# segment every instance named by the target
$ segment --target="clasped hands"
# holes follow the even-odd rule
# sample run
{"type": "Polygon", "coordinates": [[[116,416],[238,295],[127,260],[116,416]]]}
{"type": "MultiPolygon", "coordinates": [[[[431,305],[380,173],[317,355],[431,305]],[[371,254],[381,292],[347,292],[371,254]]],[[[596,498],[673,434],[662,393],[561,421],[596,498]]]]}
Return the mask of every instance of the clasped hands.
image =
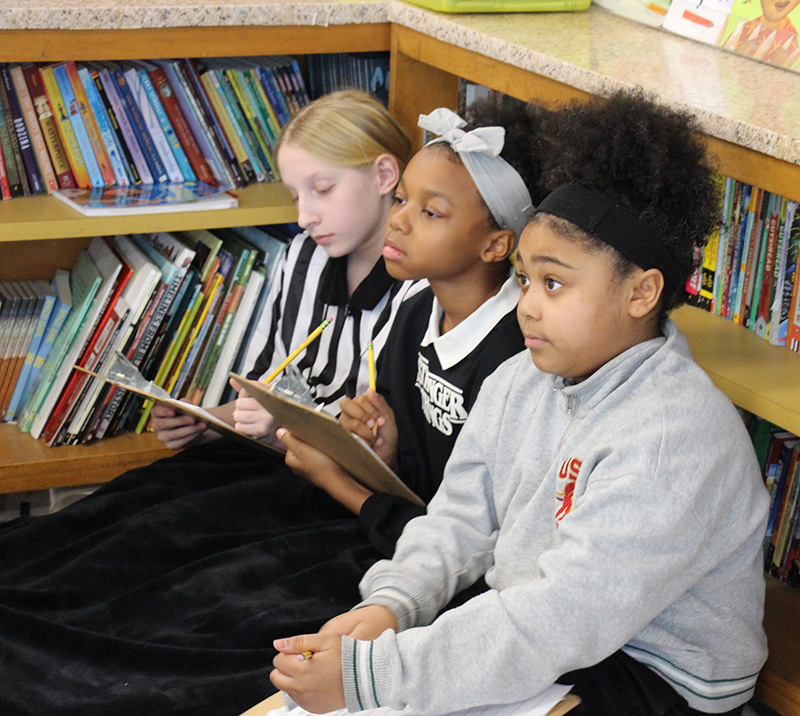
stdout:
{"type": "Polygon", "coordinates": [[[276,640],[273,645],[279,651],[273,660],[274,668],[269,677],[274,686],[283,691],[296,703],[308,711],[315,713],[324,713],[346,707],[342,680],[341,653],[342,636],[368,641],[374,640],[387,629],[397,630],[396,618],[388,608],[378,605],[369,605],[338,616],[327,622],[317,634],[302,635],[276,640]]]}

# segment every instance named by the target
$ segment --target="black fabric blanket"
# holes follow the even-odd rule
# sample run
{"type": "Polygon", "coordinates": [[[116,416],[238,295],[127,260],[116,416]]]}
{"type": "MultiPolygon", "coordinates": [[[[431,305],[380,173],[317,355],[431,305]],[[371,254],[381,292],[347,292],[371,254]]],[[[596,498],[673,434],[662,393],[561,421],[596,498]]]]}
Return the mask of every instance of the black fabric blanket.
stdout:
{"type": "Polygon", "coordinates": [[[0,715],[5,716],[140,716],[237,715],[275,691],[269,680],[274,638],[315,631],[329,618],[348,609],[359,600],[357,585],[365,570],[381,556],[368,542],[356,519],[323,492],[304,482],[266,454],[219,442],[188,451],[115,479],[90,496],[53,515],[22,519],[0,526],[0,715]]]}

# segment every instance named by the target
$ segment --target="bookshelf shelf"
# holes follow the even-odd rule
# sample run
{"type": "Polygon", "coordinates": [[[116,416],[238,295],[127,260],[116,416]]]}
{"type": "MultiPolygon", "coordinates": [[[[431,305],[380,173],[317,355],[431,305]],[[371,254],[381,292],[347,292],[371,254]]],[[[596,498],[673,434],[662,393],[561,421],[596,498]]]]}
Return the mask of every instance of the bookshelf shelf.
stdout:
{"type": "Polygon", "coordinates": [[[0,429],[0,492],[9,493],[52,487],[72,486],[104,482],[129,469],[149,463],[172,454],[153,434],[138,435],[128,434],[100,441],[94,444],[48,448],[43,440],[36,440],[19,430],[15,424],[1,424],[0,429]]]}
{"type": "Polygon", "coordinates": [[[87,218],[52,197],[41,195],[16,199],[0,203],[0,253],[4,242],[35,241],[46,239],[159,231],[169,231],[292,222],[296,217],[296,210],[289,193],[280,182],[255,184],[231,191],[240,199],[238,208],[213,210],[87,218]]]}
{"type": "Polygon", "coordinates": [[[680,329],[686,334],[695,359],[710,376],[717,386],[737,405],[800,436],[800,355],[785,348],[773,346],[747,329],[699,309],[687,306],[678,310],[673,317],[680,329]]]}

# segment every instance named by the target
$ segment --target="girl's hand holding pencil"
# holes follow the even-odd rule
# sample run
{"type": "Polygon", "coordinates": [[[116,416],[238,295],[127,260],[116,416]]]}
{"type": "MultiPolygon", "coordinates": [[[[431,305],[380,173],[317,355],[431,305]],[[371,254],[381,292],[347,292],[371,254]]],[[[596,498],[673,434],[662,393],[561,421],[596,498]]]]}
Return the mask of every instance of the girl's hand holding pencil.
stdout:
{"type": "Polygon", "coordinates": [[[324,713],[344,708],[346,704],[343,689],[341,667],[341,636],[320,633],[275,640],[273,645],[279,652],[273,659],[274,668],[270,675],[270,680],[278,689],[283,691],[296,703],[306,710],[316,713],[324,713]]]}
{"type": "Polygon", "coordinates": [[[276,428],[273,416],[266,410],[234,379],[230,379],[231,386],[238,392],[238,396],[234,404],[233,417],[235,429],[256,439],[261,439],[274,436],[276,428]]]}
{"type": "Polygon", "coordinates": [[[366,393],[352,399],[344,398],[340,403],[341,413],[339,419],[340,423],[351,432],[357,435],[367,442],[385,463],[396,472],[397,468],[397,457],[398,431],[393,411],[383,397],[373,389],[368,389],[366,393]]]}

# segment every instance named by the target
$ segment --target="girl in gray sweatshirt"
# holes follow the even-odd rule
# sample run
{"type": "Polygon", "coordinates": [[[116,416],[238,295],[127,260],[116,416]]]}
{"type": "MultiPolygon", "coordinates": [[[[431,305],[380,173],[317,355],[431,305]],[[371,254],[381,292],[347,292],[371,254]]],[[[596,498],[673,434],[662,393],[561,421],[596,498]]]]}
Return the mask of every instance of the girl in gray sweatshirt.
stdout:
{"type": "Polygon", "coordinates": [[[761,551],[768,500],[748,435],[734,407],[694,362],[684,337],[666,315],[681,299],[696,247],[705,239],[717,214],[713,180],[690,119],[637,94],[620,93],[605,101],[559,111],[548,181],[555,187],[521,237],[518,269],[523,290],[517,314],[528,349],[507,361],[485,382],[448,463],[443,482],[424,515],[407,524],[392,560],[377,563],[363,578],[361,607],[329,622],[318,634],[279,640],[272,681],[309,710],[325,711],[346,705],[351,712],[385,705],[438,715],[477,705],[520,702],[558,680],[572,685],[582,701],[573,714],[621,716],[692,716],[705,713],[740,714],[767,655],[762,623],[764,590],[761,551]],[[436,616],[454,594],[483,575],[490,589],[458,608],[436,616]]]}

